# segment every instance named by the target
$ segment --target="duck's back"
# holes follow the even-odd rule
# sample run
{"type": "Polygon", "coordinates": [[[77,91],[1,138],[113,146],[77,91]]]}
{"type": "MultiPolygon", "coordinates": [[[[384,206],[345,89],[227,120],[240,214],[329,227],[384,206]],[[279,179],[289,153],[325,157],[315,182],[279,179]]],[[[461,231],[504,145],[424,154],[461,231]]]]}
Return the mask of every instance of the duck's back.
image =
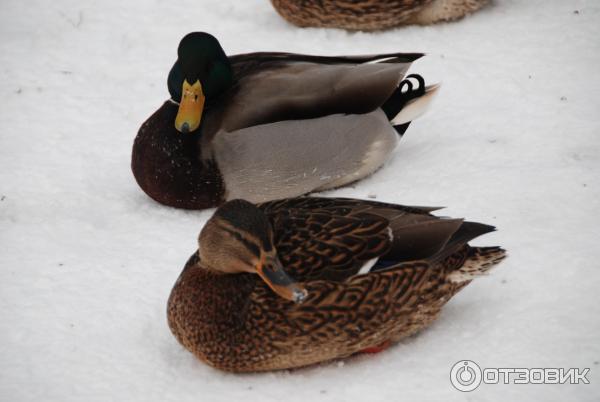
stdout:
{"type": "Polygon", "coordinates": [[[413,53],[397,53],[372,56],[338,57],[326,57],[281,53],[255,53],[230,57],[236,82],[224,110],[220,126],[224,130],[229,132],[243,128],[286,120],[301,120],[315,118],[333,114],[361,114],[370,112],[382,106],[394,92],[414,60],[420,58],[423,54],[413,53]]]}

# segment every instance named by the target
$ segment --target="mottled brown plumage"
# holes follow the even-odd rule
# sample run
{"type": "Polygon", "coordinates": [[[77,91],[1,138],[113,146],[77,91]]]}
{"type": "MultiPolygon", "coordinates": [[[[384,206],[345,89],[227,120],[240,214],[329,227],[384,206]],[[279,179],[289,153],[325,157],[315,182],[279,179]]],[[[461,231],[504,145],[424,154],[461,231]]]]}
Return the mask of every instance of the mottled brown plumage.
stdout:
{"type": "Polygon", "coordinates": [[[188,261],[173,289],[168,304],[168,321],[173,334],[189,350],[206,363],[223,370],[238,372],[273,370],[298,367],[347,356],[389,342],[396,342],[421,330],[435,319],[446,302],[472,279],[503,259],[506,251],[498,247],[469,247],[467,241],[495,229],[491,226],[454,219],[442,219],[429,214],[434,208],[411,207],[360,200],[327,198],[299,198],[266,203],[256,206],[237,199],[224,204],[207,223],[200,236],[200,249],[188,261]],[[284,278],[264,274],[264,261],[274,261],[288,274],[284,278]],[[281,291],[287,286],[294,287],[295,295],[306,292],[294,302],[294,295],[281,291]],[[359,271],[368,263],[372,264],[378,259],[369,272],[359,271]],[[270,278],[275,278],[282,286],[273,288],[270,278]]]}
{"type": "Polygon", "coordinates": [[[280,15],[290,22],[301,27],[323,27],[370,31],[386,29],[402,25],[419,24],[423,25],[459,19],[477,10],[486,4],[489,0],[343,0],[270,0],[280,15]]]}

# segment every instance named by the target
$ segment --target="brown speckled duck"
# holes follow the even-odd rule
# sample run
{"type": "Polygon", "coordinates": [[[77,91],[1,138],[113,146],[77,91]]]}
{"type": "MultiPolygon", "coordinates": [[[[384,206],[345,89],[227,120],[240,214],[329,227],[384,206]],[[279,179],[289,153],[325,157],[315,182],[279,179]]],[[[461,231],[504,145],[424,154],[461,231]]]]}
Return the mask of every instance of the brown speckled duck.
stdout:
{"type": "Polygon", "coordinates": [[[419,24],[423,25],[459,19],[483,7],[489,0],[344,0],[270,0],[278,13],[288,21],[300,27],[322,27],[369,31],[386,29],[402,25],[419,24]]]}
{"type": "Polygon", "coordinates": [[[171,96],[141,127],[135,140],[132,155],[132,170],[139,185],[149,196],[161,203],[179,208],[198,209],[214,207],[227,200],[239,198],[260,202],[291,197],[342,186],[370,175],[386,161],[411,121],[423,113],[435,93],[436,86],[427,87],[419,75],[405,75],[411,63],[423,55],[398,53],[366,56],[326,57],[284,53],[256,53],[226,56],[217,39],[206,33],[196,32],[183,37],[178,49],[178,59],[169,73],[168,86],[171,96]]]}
{"type": "Polygon", "coordinates": [[[494,230],[492,226],[455,219],[438,218],[430,213],[436,208],[412,207],[352,199],[330,198],[297,198],[254,205],[244,200],[232,200],[222,205],[200,232],[198,251],[192,255],[174,286],[168,302],[168,321],[172,332],[182,345],[203,361],[219,369],[236,372],[247,372],[293,368],[381,349],[428,326],[438,315],[443,305],[474,278],[485,273],[506,255],[500,247],[471,247],[467,243],[476,237],[494,230]]]}

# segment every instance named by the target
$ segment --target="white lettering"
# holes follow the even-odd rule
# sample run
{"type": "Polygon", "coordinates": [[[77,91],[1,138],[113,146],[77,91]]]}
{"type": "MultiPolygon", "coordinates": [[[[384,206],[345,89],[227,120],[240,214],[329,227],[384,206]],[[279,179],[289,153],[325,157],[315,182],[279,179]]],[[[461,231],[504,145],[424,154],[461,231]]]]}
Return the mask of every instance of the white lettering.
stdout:
{"type": "Polygon", "coordinates": [[[498,372],[503,374],[503,383],[505,384],[509,384],[510,382],[509,374],[515,371],[511,368],[500,368],[499,367],[498,372]]]}
{"type": "Polygon", "coordinates": [[[559,382],[559,370],[555,368],[549,368],[545,370],[545,376],[544,383],[549,384],[558,384],[559,382]]]}
{"type": "Polygon", "coordinates": [[[542,384],[544,380],[544,370],[540,368],[533,368],[531,369],[530,370],[529,377],[530,383],[535,384],[542,384]]]}
{"type": "Polygon", "coordinates": [[[569,369],[574,372],[574,382],[572,383],[578,384],[580,381],[585,384],[589,384],[589,381],[586,376],[589,373],[590,369],[586,368],[581,372],[580,373],[578,369],[569,369]]]}
{"type": "Polygon", "coordinates": [[[497,384],[499,380],[498,371],[495,369],[485,369],[483,372],[484,378],[483,382],[490,384],[497,384]]]}
{"type": "Polygon", "coordinates": [[[529,381],[529,370],[525,368],[518,368],[516,369],[515,370],[515,376],[514,383],[517,384],[527,384],[529,381]]]}

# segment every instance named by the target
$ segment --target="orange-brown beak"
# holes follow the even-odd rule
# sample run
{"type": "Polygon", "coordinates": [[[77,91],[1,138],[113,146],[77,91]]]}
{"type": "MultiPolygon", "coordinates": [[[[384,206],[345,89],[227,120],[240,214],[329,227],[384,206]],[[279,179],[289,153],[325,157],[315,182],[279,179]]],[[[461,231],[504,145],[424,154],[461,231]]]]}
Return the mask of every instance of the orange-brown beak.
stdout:
{"type": "Polygon", "coordinates": [[[187,80],[184,80],[182,88],[182,96],[175,122],[175,126],[177,130],[183,133],[194,132],[199,126],[201,121],[205,98],[200,80],[196,80],[193,84],[189,84],[187,80]]]}
{"type": "Polygon", "coordinates": [[[260,262],[256,268],[258,274],[273,291],[283,298],[298,303],[302,303],[307,295],[306,289],[287,275],[283,269],[282,265],[277,256],[278,255],[263,254],[260,262]]]}

